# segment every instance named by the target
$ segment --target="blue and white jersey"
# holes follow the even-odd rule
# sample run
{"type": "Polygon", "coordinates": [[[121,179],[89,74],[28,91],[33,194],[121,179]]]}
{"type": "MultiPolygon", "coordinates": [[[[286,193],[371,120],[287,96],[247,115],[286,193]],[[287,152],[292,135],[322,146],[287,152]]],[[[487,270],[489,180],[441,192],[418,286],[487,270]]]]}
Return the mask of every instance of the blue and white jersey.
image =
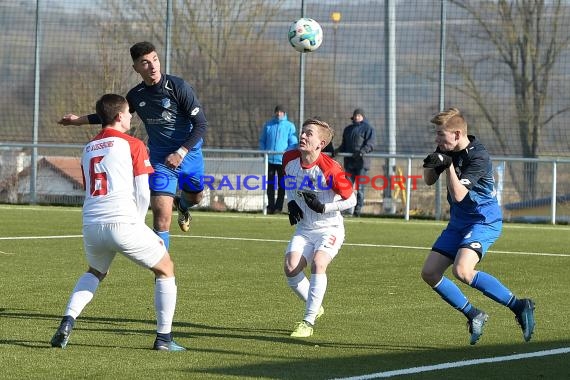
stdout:
{"type": "Polygon", "coordinates": [[[469,137],[470,143],[467,148],[457,152],[447,152],[452,158],[454,167],[461,184],[468,189],[468,193],[461,202],[454,202],[448,192],[447,197],[450,207],[450,225],[459,228],[476,223],[482,223],[487,224],[502,220],[502,214],[501,209],[497,202],[496,193],[492,164],[488,151],[475,137],[470,135],[469,137]]]}
{"type": "Polygon", "coordinates": [[[181,78],[163,73],[160,82],[154,85],[149,86],[142,82],[128,92],[127,97],[131,113],[136,112],[144,124],[148,137],[148,144],[151,162],[163,162],[166,156],[174,152],[183,145],[189,150],[199,150],[203,143],[203,136],[207,123],[202,107],[191,86],[181,78]]]}

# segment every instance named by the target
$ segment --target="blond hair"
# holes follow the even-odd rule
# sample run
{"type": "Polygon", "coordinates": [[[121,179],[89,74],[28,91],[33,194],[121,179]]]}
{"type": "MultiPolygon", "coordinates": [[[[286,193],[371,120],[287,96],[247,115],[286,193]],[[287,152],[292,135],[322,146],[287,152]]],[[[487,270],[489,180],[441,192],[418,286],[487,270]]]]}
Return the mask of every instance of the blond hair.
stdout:
{"type": "Polygon", "coordinates": [[[461,112],[458,108],[452,107],[448,109],[439,113],[433,117],[430,121],[431,123],[436,125],[441,126],[445,129],[451,131],[456,131],[458,130],[465,134],[467,133],[467,124],[461,112]]]}
{"type": "Polygon", "coordinates": [[[325,140],[325,146],[329,144],[332,140],[334,136],[334,131],[332,127],[327,123],[315,117],[313,117],[306,120],[302,125],[302,128],[310,124],[318,126],[320,131],[319,136],[325,140]]]}

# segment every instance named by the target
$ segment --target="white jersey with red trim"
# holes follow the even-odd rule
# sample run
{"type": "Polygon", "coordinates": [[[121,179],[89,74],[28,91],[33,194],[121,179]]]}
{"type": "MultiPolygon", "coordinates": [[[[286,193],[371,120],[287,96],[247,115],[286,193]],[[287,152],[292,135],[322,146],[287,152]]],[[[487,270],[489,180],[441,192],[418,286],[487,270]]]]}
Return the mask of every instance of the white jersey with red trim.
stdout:
{"type": "Polygon", "coordinates": [[[126,134],[110,128],[105,128],[84,147],[81,162],[85,192],[85,198],[83,206],[83,225],[115,223],[135,223],[140,220],[136,204],[134,178],[139,175],[152,173],[153,169],[150,163],[146,147],[142,141],[126,134]]]}
{"type": "Polygon", "coordinates": [[[304,217],[296,226],[311,229],[332,226],[343,226],[343,218],[340,212],[336,210],[321,214],[310,209],[304,200],[301,192],[310,192],[315,194],[320,202],[324,204],[331,203],[343,199],[348,199],[353,193],[352,185],[339,164],[327,155],[320,154],[317,160],[310,166],[303,166],[300,151],[294,150],[285,153],[283,157],[283,169],[285,174],[284,183],[289,201],[294,199],[304,213],[304,217]]]}

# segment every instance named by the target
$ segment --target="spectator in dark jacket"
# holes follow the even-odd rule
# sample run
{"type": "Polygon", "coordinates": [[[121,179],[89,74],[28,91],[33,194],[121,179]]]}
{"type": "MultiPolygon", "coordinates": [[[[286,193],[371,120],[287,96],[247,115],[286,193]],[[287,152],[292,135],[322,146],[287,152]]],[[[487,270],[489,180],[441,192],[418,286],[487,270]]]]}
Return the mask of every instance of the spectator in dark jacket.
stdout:
{"type": "MultiPolygon", "coordinates": [[[[349,153],[352,155],[344,158],[344,170],[350,175],[350,179],[354,184],[356,176],[366,176],[370,166],[370,158],[366,155],[373,151],[376,144],[376,134],[375,130],[367,121],[363,109],[355,109],[351,118],[352,123],[343,130],[342,142],[337,151],[341,153],[349,153]]],[[[360,216],[364,201],[365,186],[362,184],[357,184],[355,188],[357,192],[357,203],[351,215],[360,216]]]]}

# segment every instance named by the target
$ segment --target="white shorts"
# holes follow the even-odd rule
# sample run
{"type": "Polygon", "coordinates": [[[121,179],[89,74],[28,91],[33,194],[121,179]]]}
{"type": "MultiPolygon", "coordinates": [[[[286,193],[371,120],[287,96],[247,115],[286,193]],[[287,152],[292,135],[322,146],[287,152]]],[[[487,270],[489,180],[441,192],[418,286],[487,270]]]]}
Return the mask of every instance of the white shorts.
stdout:
{"type": "Polygon", "coordinates": [[[113,223],[109,224],[105,224],[83,225],[83,237],[85,254],[90,267],[91,267],[102,273],[107,272],[117,252],[121,253],[134,262],[146,268],[152,268],[160,261],[167,252],[162,240],[144,223],[133,224],[121,223],[113,223]]]}
{"type": "Polygon", "coordinates": [[[331,257],[331,261],[337,255],[344,241],[345,235],[344,227],[329,227],[331,226],[310,230],[301,228],[297,228],[287,247],[285,254],[292,252],[301,252],[307,263],[312,263],[315,251],[324,251],[331,257]]]}

